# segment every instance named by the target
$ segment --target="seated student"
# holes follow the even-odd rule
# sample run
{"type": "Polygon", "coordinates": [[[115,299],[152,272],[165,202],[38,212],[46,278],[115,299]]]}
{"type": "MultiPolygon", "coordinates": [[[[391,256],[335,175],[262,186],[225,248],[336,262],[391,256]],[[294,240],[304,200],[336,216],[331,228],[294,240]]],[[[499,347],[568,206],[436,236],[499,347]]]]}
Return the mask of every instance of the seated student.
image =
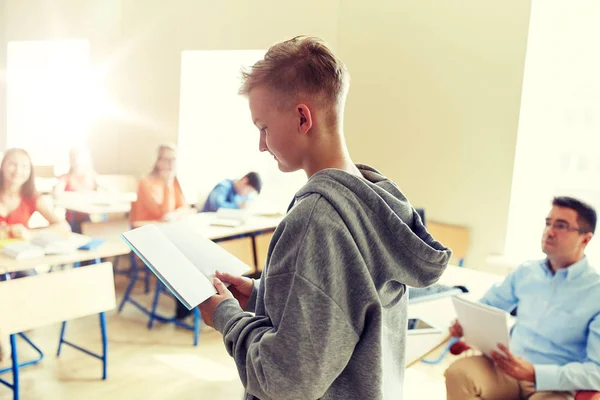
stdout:
{"type": "MultiPolygon", "coordinates": [[[[69,232],[69,225],[55,214],[37,193],[35,187],[35,181],[31,159],[25,150],[15,148],[7,150],[0,165],[0,237],[5,238],[21,238],[26,239],[30,238],[29,221],[33,213],[37,211],[49,222],[50,227],[43,230],[54,230],[60,232],[69,232]]],[[[34,274],[35,270],[27,270],[8,274],[13,279],[34,274]]],[[[1,281],[7,276],[0,276],[1,281]]]]}
{"type": "MultiPolygon", "coordinates": [[[[183,193],[179,183],[176,177],[176,150],[174,146],[168,145],[160,145],[158,151],[157,158],[154,168],[150,174],[141,178],[138,187],[137,196],[137,200],[132,206],[130,222],[150,220],[159,220],[166,221],[175,220],[191,213],[192,209],[187,204],[183,193]]],[[[181,304],[177,300],[176,305],[176,314],[179,319],[184,319],[190,312],[181,304]]]]}
{"type": "Polygon", "coordinates": [[[138,185],[137,200],[132,206],[130,219],[132,222],[149,220],[160,221],[166,221],[175,220],[187,215],[191,212],[191,208],[187,204],[185,198],[176,175],[176,150],[174,146],[168,145],[161,145],[158,150],[157,157],[154,167],[150,174],[141,178],[138,185]]]}
{"type": "MultiPolygon", "coordinates": [[[[70,160],[70,168],[68,173],[59,177],[53,193],[56,198],[64,192],[92,192],[98,190],[97,175],[93,167],[89,152],[83,146],[76,146],[71,149],[69,154],[70,160]]],[[[89,215],[73,211],[67,210],[66,215],[66,219],[70,226],[73,232],[82,233],[81,226],[83,222],[89,221],[89,215]]]]}
{"type": "Polygon", "coordinates": [[[228,179],[221,182],[214,187],[210,193],[201,212],[215,212],[220,208],[241,209],[246,207],[250,197],[254,193],[259,194],[262,187],[262,181],[260,175],[255,172],[250,172],[241,178],[233,180],[228,179]]]}
{"type": "MultiPolygon", "coordinates": [[[[480,301],[485,304],[509,311],[517,308],[517,319],[511,334],[510,350],[499,347],[490,360],[484,356],[464,357],[453,363],[445,373],[448,400],[469,399],[500,399],[504,400],[521,399],[573,399],[574,391],[583,390],[600,390],[600,273],[591,266],[584,252],[595,231],[597,216],[593,208],[577,199],[566,197],[555,197],[546,221],[541,243],[546,259],[524,263],[516,269],[499,285],[492,287],[480,301]]],[[[457,321],[449,330],[454,337],[462,336],[462,327],[457,321]]]]}

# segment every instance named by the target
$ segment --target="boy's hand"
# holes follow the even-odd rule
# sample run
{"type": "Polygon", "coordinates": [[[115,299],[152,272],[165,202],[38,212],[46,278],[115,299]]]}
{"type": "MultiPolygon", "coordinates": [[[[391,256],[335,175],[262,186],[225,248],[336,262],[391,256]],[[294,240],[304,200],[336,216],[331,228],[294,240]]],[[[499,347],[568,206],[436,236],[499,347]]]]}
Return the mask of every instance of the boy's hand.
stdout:
{"type": "Polygon", "coordinates": [[[222,281],[217,278],[214,278],[213,283],[218,293],[212,296],[199,305],[198,308],[201,313],[203,321],[208,325],[214,328],[213,320],[213,316],[215,308],[223,301],[229,298],[233,298],[232,294],[225,286],[222,281]]]}
{"type": "Polygon", "coordinates": [[[240,304],[241,308],[245,310],[250,296],[251,296],[254,287],[254,283],[253,279],[245,277],[240,276],[236,276],[226,273],[222,273],[218,271],[216,273],[216,277],[225,283],[229,283],[230,285],[228,288],[234,298],[236,298],[240,304]]]}

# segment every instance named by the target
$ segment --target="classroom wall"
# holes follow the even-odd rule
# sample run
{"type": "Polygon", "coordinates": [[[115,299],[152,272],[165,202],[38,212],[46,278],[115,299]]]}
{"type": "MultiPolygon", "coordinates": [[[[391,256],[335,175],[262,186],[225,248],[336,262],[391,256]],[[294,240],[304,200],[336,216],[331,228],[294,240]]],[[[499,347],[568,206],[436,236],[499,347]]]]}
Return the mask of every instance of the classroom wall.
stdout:
{"type": "Polygon", "coordinates": [[[107,70],[105,82],[108,99],[122,110],[123,115],[103,118],[94,128],[90,139],[98,170],[102,172],[142,174],[150,169],[154,160],[156,147],[162,142],[176,142],[178,133],[180,66],[181,51],[195,49],[262,49],[275,42],[301,34],[308,34],[323,37],[335,47],[337,43],[337,27],[339,0],[328,1],[310,0],[293,4],[278,0],[256,0],[251,2],[238,0],[209,1],[205,0],[0,0],[5,6],[7,40],[49,39],[87,37],[91,40],[93,62],[107,70]]]}
{"type": "MultiPolygon", "coordinates": [[[[512,0],[501,2],[474,0],[375,0],[368,2],[357,0],[310,0],[293,4],[279,0],[227,0],[216,2],[201,0],[0,0],[0,41],[15,40],[87,37],[91,40],[93,61],[108,71],[104,82],[108,99],[124,111],[123,115],[104,118],[94,127],[90,141],[99,172],[142,174],[150,168],[156,146],[162,142],[176,142],[178,126],[180,51],[192,49],[241,49],[264,48],[274,42],[300,34],[317,35],[327,40],[347,64],[353,75],[345,121],[349,147],[356,162],[371,163],[397,182],[416,206],[426,207],[429,219],[469,226],[474,241],[466,264],[484,268],[487,254],[502,252],[508,211],[529,13],[530,1],[512,0]]],[[[0,53],[0,65],[4,65],[3,49],[0,53]]],[[[0,110],[4,98],[0,89],[0,110]]]]}
{"type": "Polygon", "coordinates": [[[500,2],[475,0],[378,0],[371,2],[341,2],[339,42],[339,53],[351,72],[352,81],[345,119],[349,146],[356,162],[371,163],[397,182],[415,206],[426,207],[427,219],[468,226],[471,231],[471,250],[465,264],[475,268],[486,268],[486,257],[491,253],[503,253],[508,213],[529,17],[530,1],[510,0],[500,2]]]}

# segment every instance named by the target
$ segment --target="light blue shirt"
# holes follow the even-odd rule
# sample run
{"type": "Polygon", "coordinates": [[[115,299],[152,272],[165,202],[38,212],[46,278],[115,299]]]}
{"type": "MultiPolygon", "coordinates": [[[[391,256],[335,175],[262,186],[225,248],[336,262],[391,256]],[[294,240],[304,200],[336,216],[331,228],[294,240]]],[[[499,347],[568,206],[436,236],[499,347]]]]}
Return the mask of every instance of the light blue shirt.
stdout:
{"type": "Polygon", "coordinates": [[[480,301],[485,304],[509,311],[518,306],[517,319],[511,334],[511,351],[535,365],[536,391],[547,391],[600,390],[600,273],[589,265],[588,259],[585,257],[576,263],[553,274],[546,260],[526,262],[513,271],[502,283],[491,288],[480,301]]]}
{"type": "Polygon", "coordinates": [[[215,186],[209,195],[203,207],[202,212],[215,212],[220,208],[239,209],[241,204],[249,200],[248,197],[240,195],[236,192],[233,184],[233,180],[228,179],[221,182],[215,186]]]}

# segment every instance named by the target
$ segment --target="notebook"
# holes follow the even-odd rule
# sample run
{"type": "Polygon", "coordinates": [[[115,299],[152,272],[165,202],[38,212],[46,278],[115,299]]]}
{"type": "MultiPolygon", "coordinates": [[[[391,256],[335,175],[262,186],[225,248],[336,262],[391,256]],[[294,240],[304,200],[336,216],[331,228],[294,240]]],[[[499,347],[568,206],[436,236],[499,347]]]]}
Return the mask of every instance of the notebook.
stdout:
{"type": "Polygon", "coordinates": [[[92,238],[87,236],[75,233],[70,233],[67,237],[53,232],[42,232],[31,239],[30,244],[41,247],[46,255],[59,254],[69,254],[92,241],[92,238]]]}
{"type": "Polygon", "coordinates": [[[219,208],[215,214],[210,224],[214,226],[237,227],[243,225],[248,219],[250,215],[246,210],[237,209],[219,208]]]}
{"type": "Polygon", "coordinates": [[[213,278],[217,270],[235,275],[241,275],[249,271],[250,267],[203,235],[194,225],[192,220],[184,220],[160,225],[149,224],[122,234],[121,236],[129,246],[172,293],[183,304],[190,310],[198,305],[211,296],[216,293],[213,283],[213,278]]]}
{"type": "Polygon", "coordinates": [[[470,301],[455,295],[452,299],[457,314],[458,320],[463,329],[464,340],[468,345],[477,349],[489,356],[492,350],[498,351],[498,343],[502,344],[508,348],[510,340],[509,325],[509,314],[502,310],[476,302],[470,301]]]}
{"type": "Polygon", "coordinates": [[[44,257],[45,255],[62,254],[69,254],[74,252],[80,247],[85,245],[92,240],[89,236],[72,233],[65,237],[62,235],[52,232],[41,232],[29,241],[19,241],[7,244],[2,248],[2,253],[17,260],[24,260],[44,257]]]}
{"type": "Polygon", "coordinates": [[[15,259],[19,261],[44,257],[45,255],[44,248],[37,246],[25,241],[21,241],[5,245],[3,249],[2,248],[2,253],[7,256],[15,259]]]}

